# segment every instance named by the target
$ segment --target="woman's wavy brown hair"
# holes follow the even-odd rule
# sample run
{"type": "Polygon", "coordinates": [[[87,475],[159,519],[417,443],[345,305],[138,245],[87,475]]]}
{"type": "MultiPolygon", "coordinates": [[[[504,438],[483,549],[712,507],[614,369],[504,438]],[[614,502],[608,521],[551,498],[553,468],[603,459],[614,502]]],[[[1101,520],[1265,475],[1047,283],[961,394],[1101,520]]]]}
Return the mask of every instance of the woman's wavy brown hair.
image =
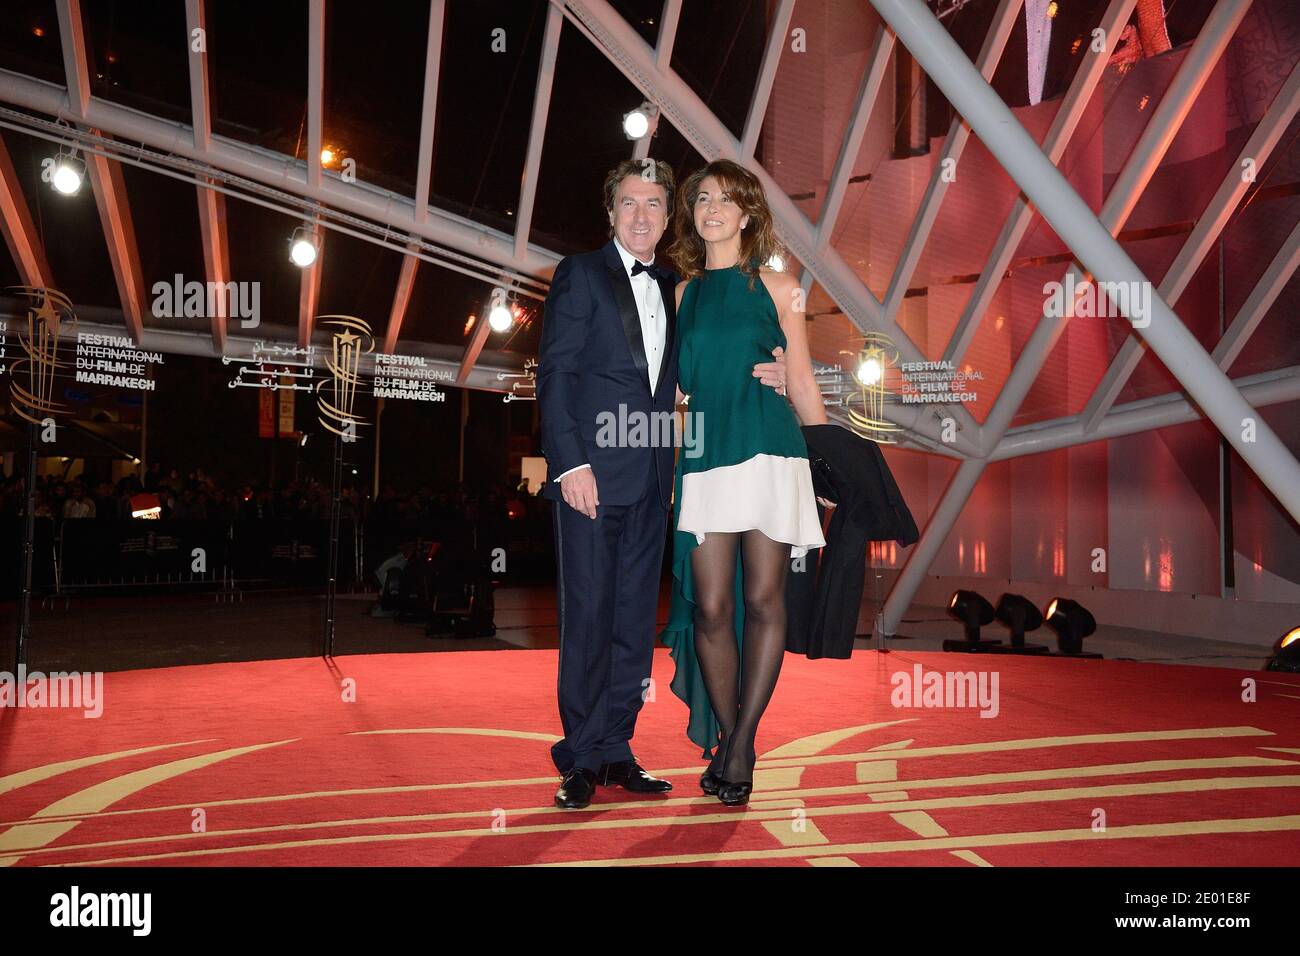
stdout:
{"type": "Polygon", "coordinates": [[[677,210],[674,241],[667,252],[684,280],[703,274],[705,259],[705,244],[695,227],[694,207],[704,179],[710,176],[716,177],[724,190],[750,220],[741,233],[740,268],[750,279],[751,288],[760,268],[782,250],[774,231],[773,218],[762,185],[756,177],[739,163],[719,158],[689,176],[677,191],[677,210]]]}

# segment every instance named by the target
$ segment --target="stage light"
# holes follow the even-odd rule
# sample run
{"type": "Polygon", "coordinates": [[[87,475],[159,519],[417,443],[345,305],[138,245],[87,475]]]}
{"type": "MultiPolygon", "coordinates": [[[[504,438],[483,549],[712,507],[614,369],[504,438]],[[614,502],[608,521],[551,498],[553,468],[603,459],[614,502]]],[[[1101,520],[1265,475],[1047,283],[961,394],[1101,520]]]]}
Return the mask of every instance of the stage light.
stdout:
{"type": "Polygon", "coordinates": [[[503,332],[509,329],[513,325],[514,317],[510,309],[504,305],[497,305],[490,310],[488,322],[492,330],[498,332],[503,332]]]}
{"type": "Polygon", "coordinates": [[[1056,18],[1059,12],[1059,3],[1055,0],[1051,0],[1047,7],[1047,16],[1052,19],[1056,18]]]}
{"type": "Polygon", "coordinates": [[[999,645],[1000,641],[981,641],[980,628],[993,622],[995,613],[993,606],[979,593],[968,590],[957,590],[953,595],[948,606],[948,615],[965,625],[966,641],[943,641],[944,651],[959,650],[979,650],[988,645],[999,645]]]}
{"type": "Polygon", "coordinates": [[[767,265],[773,270],[777,272],[785,272],[785,260],[780,254],[773,254],[769,259],[767,265]]]}
{"type": "Polygon", "coordinates": [[[60,194],[69,196],[77,194],[80,190],[85,180],[86,166],[84,162],[75,156],[74,151],[61,149],[55,159],[50,181],[53,189],[60,194]]]}
{"type": "Polygon", "coordinates": [[[638,140],[646,136],[650,129],[650,116],[645,104],[625,114],[623,118],[623,129],[626,137],[631,140],[638,140]]]}
{"type": "Polygon", "coordinates": [[[318,251],[318,240],[313,231],[310,227],[304,226],[295,230],[291,238],[291,244],[289,258],[292,263],[301,268],[311,267],[317,259],[318,251]]]}
{"type": "Polygon", "coordinates": [[[1046,623],[1057,635],[1059,648],[1062,654],[1074,656],[1080,655],[1082,651],[1082,640],[1096,631],[1096,621],[1092,614],[1075,601],[1059,597],[1052,600],[1045,612],[1046,623]]]}
{"type": "Polygon", "coordinates": [[[328,167],[334,164],[338,158],[340,151],[335,147],[328,145],[321,149],[320,159],[321,165],[328,167]]]}
{"type": "Polygon", "coordinates": [[[1026,598],[1019,594],[1003,593],[995,609],[995,618],[1009,628],[1012,634],[1011,648],[1017,651],[1039,653],[1047,651],[1046,645],[1026,645],[1025,640],[1025,633],[1039,628],[1043,622],[1043,617],[1036,606],[1026,598]]]}
{"type": "Polygon", "coordinates": [[[878,384],[882,378],[883,370],[878,358],[868,358],[859,364],[856,374],[857,379],[862,385],[871,386],[878,384]]]}
{"type": "Polygon", "coordinates": [[[1271,671],[1279,671],[1293,673],[1300,673],[1300,626],[1292,629],[1280,639],[1265,669],[1271,671]]]}

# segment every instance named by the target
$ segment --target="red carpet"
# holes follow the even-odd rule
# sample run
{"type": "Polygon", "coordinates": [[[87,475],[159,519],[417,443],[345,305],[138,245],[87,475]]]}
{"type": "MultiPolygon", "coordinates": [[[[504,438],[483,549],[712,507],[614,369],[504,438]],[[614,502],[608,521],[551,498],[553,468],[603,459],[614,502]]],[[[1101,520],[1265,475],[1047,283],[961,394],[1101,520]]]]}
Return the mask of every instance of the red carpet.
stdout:
{"type": "Polygon", "coordinates": [[[276,661],[107,674],[102,718],[67,709],[0,709],[0,865],[115,864],[174,865],[502,865],[550,863],[813,865],[1296,865],[1300,856],[1300,677],[1187,666],[912,653],[858,653],[851,662],[789,658],[758,740],[760,760],[754,801],[745,809],[724,807],[698,791],[699,753],[684,736],[685,708],[668,690],[672,663],[661,649],[655,660],[656,698],[643,709],[634,746],[644,766],[676,783],[667,797],[642,797],[604,788],[587,811],[559,811],[550,803],[557,783],[547,748],[556,733],[555,651],[506,651],[367,656],[276,661]],[[977,709],[894,707],[891,674],[924,669],[997,671],[999,713],[983,719],[977,709]],[[1244,678],[1257,680],[1257,701],[1242,701],[1244,678]]]}

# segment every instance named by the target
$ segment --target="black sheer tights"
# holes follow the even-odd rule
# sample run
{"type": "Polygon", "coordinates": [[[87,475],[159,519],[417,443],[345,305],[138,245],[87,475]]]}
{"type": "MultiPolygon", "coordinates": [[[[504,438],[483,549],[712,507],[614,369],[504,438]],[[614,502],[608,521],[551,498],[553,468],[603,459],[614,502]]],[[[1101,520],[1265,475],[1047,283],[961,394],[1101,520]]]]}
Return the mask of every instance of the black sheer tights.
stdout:
{"type": "Polygon", "coordinates": [[[713,710],[720,728],[719,745],[708,769],[729,782],[752,782],[757,726],[772,695],[784,657],[786,634],[784,594],[785,578],[790,560],[790,544],[773,541],[758,530],[728,533],[709,532],[691,555],[696,604],[694,638],[697,657],[713,710]],[[734,622],[736,555],[739,546],[743,568],[744,604],[743,659],[737,645],[734,622]]]}

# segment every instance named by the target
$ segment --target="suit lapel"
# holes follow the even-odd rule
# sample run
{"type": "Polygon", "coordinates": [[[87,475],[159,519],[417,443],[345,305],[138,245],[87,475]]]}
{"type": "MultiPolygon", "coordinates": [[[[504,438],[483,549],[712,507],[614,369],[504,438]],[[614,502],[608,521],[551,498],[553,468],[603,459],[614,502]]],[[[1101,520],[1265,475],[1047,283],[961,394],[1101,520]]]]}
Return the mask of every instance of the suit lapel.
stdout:
{"type": "Polygon", "coordinates": [[[623,267],[621,259],[612,241],[607,246],[606,265],[610,283],[619,311],[621,320],[633,362],[641,373],[647,389],[649,391],[648,366],[639,313],[628,274],[623,267]]]}

